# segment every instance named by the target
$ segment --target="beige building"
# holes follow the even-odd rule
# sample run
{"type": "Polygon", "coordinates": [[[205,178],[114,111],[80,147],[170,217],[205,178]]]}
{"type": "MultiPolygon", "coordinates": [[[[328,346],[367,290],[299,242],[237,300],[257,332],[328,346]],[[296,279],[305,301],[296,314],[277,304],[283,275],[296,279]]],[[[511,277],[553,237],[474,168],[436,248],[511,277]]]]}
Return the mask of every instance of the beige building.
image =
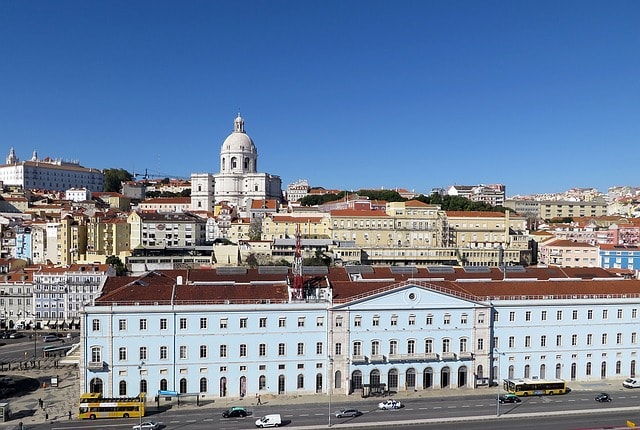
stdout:
{"type": "Polygon", "coordinates": [[[599,255],[598,247],[587,243],[576,242],[568,240],[552,240],[539,245],[539,263],[543,264],[554,265],[565,267],[598,267],[599,255]]]}
{"type": "Polygon", "coordinates": [[[67,266],[73,264],[78,260],[79,256],[86,252],[87,236],[87,218],[83,215],[75,215],[67,214],[61,218],[57,231],[57,240],[56,244],[57,254],[57,259],[56,263],[63,266],[67,266]]]}
{"type": "Polygon", "coordinates": [[[130,247],[132,250],[139,247],[150,250],[166,250],[195,247],[204,244],[206,236],[206,220],[189,213],[171,213],[143,212],[135,211],[130,214],[127,221],[130,225],[131,231],[130,247]]]}
{"type": "Polygon", "coordinates": [[[594,217],[607,216],[607,205],[605,202],[587,201],[566,201],[540,201],[540,218],[547,220],[558,218],[594,217]]]}
{"type": "Polygon", "coordinates": [[[107,258],[111,256],[118,256],[122,261],[131,254],[131,248],[130,244],[131,236],[131,226],[127,221],[127,216],[124,214],[100,214],[90,218],[87,227],[87,242],[86,253],[83,257],[85,261],[92,263],[105,263],[107,258]]]}
{"type": "Polygon", "coordinates": [[[191,210],[191,197],[168,197],[166,198],[157,198],[147,199],[139,203],[137,209],[140,211],[152,211],[168,213],[169,212],[183,212],[191,210]]]}
{"type": "Polygon", "coordinates": [[[272,240],[290,238],[294,238],[299,225],[300,231],[302,237],[312,239],[329,238],[331,234],[330,227],[331,221],[330,214],[304,215],[274,215],[269,217],[265,217],[262,221],[262,240],[272,240]]]}

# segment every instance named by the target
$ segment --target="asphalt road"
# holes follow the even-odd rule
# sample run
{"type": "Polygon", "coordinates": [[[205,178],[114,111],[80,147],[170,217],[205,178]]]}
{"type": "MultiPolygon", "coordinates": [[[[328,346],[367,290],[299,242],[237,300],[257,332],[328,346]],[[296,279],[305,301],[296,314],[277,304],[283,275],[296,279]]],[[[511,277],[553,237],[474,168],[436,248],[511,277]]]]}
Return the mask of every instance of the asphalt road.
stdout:
{"type": "MultiPolygon", "coordinates": [[[[639,393],[628,391],[613,392],[614,402],[603,404],[594,402],[594,392],[575,392],[562,396],[526,398],[521,404],[500,406],[501,417],[497,418],[497,407],[495,397],[475,396],[442,399],[434,398],[407,399],[405,407],[399,410],[379,411],[375,401],[365,402],[361,401],[354,405],[332,405],[333,413],[341,407],[354,406],[363,412],[362,416],[355,418],[331,418],[331,427],[343,428],[356,427],[374,429],[398,426],[420,429],[512,429],[534,429],[556,430],[589,429],[625,427],[628,420],[640,423],[639,393]],[[447,423],[448,419],[456,422],[447,423]]],[[[220,416],[224,408],[215,404],[197,408],[178,408],[144,418],[164,423],[163,429],[200,430],[209,429],[230,430],[255,428],[254,421],[258,416],[269,413],[280,413],[283,418],[283,428],[325,428],[329,426],[328,403],[316,404],[299,404],[281,405],[271,404],[250,408],[251,415],[245,418],[224,419],[220,416]]],[[[135,419],[124,420],[62,421],[48,425],[29,427],[35,429],[129,429],[139,421],[135,419]]]]}

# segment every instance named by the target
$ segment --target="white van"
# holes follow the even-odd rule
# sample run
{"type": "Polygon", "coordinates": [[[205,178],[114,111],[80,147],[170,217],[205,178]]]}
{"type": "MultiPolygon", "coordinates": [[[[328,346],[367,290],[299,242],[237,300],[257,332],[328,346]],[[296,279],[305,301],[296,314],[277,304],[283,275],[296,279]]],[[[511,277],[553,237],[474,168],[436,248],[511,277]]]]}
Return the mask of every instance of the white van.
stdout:
{"type": "Polygon", "coordinates": [[[622,383],[623,387],[628,388],[640,388],[640,380],[635,378],[628,378],[622,383]]]}
{"type": "Polygon", "coordinates": [[[279,427],[282,422],[280,414],[270,414],[262,417],[256,420],[255,425],[260,428],[271,427],[279,427]]]}

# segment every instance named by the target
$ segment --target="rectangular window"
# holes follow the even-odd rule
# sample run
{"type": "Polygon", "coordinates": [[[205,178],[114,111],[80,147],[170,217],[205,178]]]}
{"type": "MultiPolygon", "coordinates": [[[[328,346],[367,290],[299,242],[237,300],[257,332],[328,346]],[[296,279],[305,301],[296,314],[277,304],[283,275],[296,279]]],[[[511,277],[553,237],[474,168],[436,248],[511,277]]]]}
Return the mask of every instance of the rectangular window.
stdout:
{"type": "Polygon", "coordinates": [[[240,321],[240,328],[247,328],[248,322],[248,318],[241,318],[240,321]]]}
{"type": "Polygon", "coordinates": [[[468,317],[467,314],[462,314],[460,318],[460,324],[462,325],[466,325],[468,321],[468,317]]]}
{"type": "Polygon", "coordinates": [[[226,318],[221,318],[219,322],[219,325],[220,329],[227,329],[228,325],[228,319],[226,318]]]}
{"type": "Polygon", "coordinates": [[[267,318],[265,317],[261,317],[259,320],[259,327],[262,328],[266,328],[267,324],[267,318]]]}
{"type": "Polygon", "coordinates": [[[632,344],[636,344],[637,342],[637,334],[636,332],[632,332],[631,335],[631,342],[632,344]]]}
{"type": "Polygon", "coordinates": [[[300,355],[304,355],[304,343],[298,343],[297,346],[297,354],[300,355]]]}
{"type": "Polygon", "coordinates": [[[515,313],[514,311],[510,311],[509,314],[509,320],[510,322],[514,322],[515,320],[515,313]]]}
{"type": "Polygon", "coordinates": [[[397,315],[393,315],[391,316],[390,325],[393,326],[397,326],[397,322],[398,318],[397,315]]]}
{"type": "Polygon", "coordinates": [[[514,336],[510,336],[508,340],[509,349],[510,348],[514,348],[515,346],[515,338],[514,336]]]}
{"type": "Polygon", "coordinates": [[[445,314],[443,317],[443,324],[445,325],[449,325],[451,322],[451,315],[449,314],[445,314]]]}
{"type": "Polygon", "coordinates": [[[298,327],[304,327],[305,325],[305,317],[298,317],[298,327]]]}
{"type": "Polygon", "coordinates": [[[562,319],[562,315],[563,311],[562,310],[558,310],[556,314],[556,320],[561,321],[562,319]]]}
{"type": "Polygon", "coordinates": [[[168,320],[165,318],[161,318],[160,321],[160,330],[167,330],[168,324],[168,320]]]}
{"type": "Polygon", "coordinates": [[[591,334],[587,334],[587,338],[586,343],[588,345],[592,345],[593,341],[593,335],[591,334]]]}
{"type": "Polygon", "coordinates": [[[531,337],[529,336],[525,336],[525,347],[529,348],[530,346],[531,348],[531,337]]]}
{"type": "Polygon", "coordinates": [[[576,334],[572,334],[571,342],[572,346],[577,346],[578,340],[578,335],[576,334]]]}
{"type": "Polygon", "coordinates": [[[622,333],[617,333],[616,338],[616,344],[620,345],[621,344],[622,344],[623,337],[622,333]]]}
{"type": "Polygon", "coordinates": [[[373,326],[379,326],[380,317],[377,315],[376,314],[373,318],[372,323],[373,326]]]}
{"type": "Polygon", "coordinates": [[[531,311],[526,311],[525,314],[525,321],[531,321],[531,311]]]}
{"type": "Polygon", "coordinates": [[[573,310],[572,313],[572,318],[573,320],[577,320],[578,318],[578,312],[577,310],[573,310]]]}
{"type": "Polygon", "coordinates": [[[180,318],[179,322],[179,326],[180,330],[186,330],[187,328],[187,318],[180,318]]]}
{"type": "Polygon", "coordinates": [[[415,325],[416,321],[416,316],[414,315],[409,315],[408,325],[411,326],[415,325]]]}
{"type": "Polygon", "coordinates": [[[605,333],[603,333],[601,338],[602,340],[602,345],[606,345],[607,343],[607,334],[605,333]]]}
{"type": "Polygon", "coordinates": [[[354,327],[361,327],[361,321],[362,317],[360,316],[355,316],[354,319],[354,327]]]}
{"type": "Polygon", "coordinates": [[[602,312],[602,319],[604,320],[608,319],[608,311],[607,309],[603,309],[602,312]]]}
{"type": "Polygon", "coordinates": [[[205,317],[201,317],[200,320],[200,329],[207,329],[208,323],[208,319],[205,317]]]}
{"type": "Polygon", "coordinates": [[[589,320],[593,319],[593,310],[588,310],[587,313],[587,319],[589,320]]]}
{"type": "Polygon", "coordinates": [[[342,344],[340,343],[336,343],[335,346],[335,355],[341,355],[342,353],[342,344]]]}
{"type": "Polygon", "coordinates": [[[179,347],[179,358],[182,359],[187,359],[187,346],[182,345],[182,346],[179,347]]]}
{"type": "Polygon", "coordinates": [[[556,338],[556,346],[561,347],[562,345],[562,335],[557,335],[556,338]]]}
{"type": "Polygon", "coordinates": [[[266,344],[259,344],[259,356],[263,356],[262,357],[266,356],[266,344]]]}
{"type": "Polygon", "coordinates": [[[119,350],[119,359],[120,361],[124,361],[127,360],[127,348],[125,347],[120,347],[119,350]]]}
{"type": "Polygon", "coordinates": [[[484,339],[480,338],[478,339],[477,340],[477,350],[479,351],[483,351],[484,349],[484,339]]]}
{"type": "Polygon", "coordinates": [[[240,357],[246,357],[247,355],[247,345],[245,344],[241,344],[240,347],[239,351],[240,357]]]}
{"type": "Polygon", "coordinates": [[[280,356],[284,356],[286,352],[286,347],[285,343],[279,343],[278,348],[278,355],[280,356]]]}
{"type": "Polygon", "coordinates": [[[120,319],[119,322],[119,330],[122,331],[126,331],[127,329],[127,320],[125,319],[120,319]]]}
{"type": "Polygon", "coordinates": [[[219,354],[221,358],[226,358],[227,356],[227,345],[220,345],[219,350],[219,354]]]}
{"type": "Polygon", "coordinates": [[[200,358],[207,358],[207,345],[200,345],[200,358]]]}
{"type": "Polygon", "coordinates": [[[139,322],[139,329],[142,330],[147,330],[147,319],[140,319],[139,322]]]}
{"type": "Polygon", "coordinates": [[[318,355],[322,355],[323,353],[323,342],[317,342],[316,345],[316,354],[318,355]]]}
{"type": "Polygon", "coordinates": [[[147,348],[145,347],[140,347],[139,350],[139,359],[142,360],[147,360],[147,348]]]}
{"type": "Polygon", "coordinates": [[[433,315],[430,314],[426,316],[426,319],[425,324],[428,325],[432,325],[433,323],[433,315]]]}
{"type": "Polygon", "coordinates": [[[166,360],[168,357],[168,347],[166,346],[161,346],[160,349],[160,359],[162,360],[166,360]]]}
{"type": "Polygon", "coordinates": [[[316,326],[319,327],[323,327],[324,325],[324,317],[317,317],[316,320],[316,326]]]}
{"type": "Polygon", "coordinates": [[[546,335],[542,335],[540,338],[540,346],[542,347],[546,347],[546,335]]]}
{"type": "Polygon", "coordinates": [[[542,321],[546,321],[547,319],[547,311],[541,311],[541,319],[542,321]]]}
{"type": "Polygon", "coordinates": [[[286,327],[286,318],[284,317],[280,317],[278,322],[278,326],[282,328],[286,327]]]}
{"type": "Polygon", "coordinates": [[[342,327],[343,323],[342,322],[342,316],[337,316],[335,320],[335,326],[338,327],[342,327]]]}
{"type": "Polygon", "coordinates": [[[638,318],[637,317],[637,309],[632,309],[631,317],[634,319],[638,318]]]}
{"type": "Polygon", "coordinates": [[[92,331],[99,331],[100,329],[100,320],[98,319],[93,319],[92,322],[92,331]]]}

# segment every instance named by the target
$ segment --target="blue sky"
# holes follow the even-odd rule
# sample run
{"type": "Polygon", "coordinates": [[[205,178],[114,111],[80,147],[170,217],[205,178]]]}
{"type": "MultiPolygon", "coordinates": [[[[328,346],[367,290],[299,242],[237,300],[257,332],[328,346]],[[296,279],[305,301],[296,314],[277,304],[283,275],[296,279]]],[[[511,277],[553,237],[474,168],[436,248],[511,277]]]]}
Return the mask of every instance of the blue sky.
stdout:
{"type": "Polygon", "coordinates": [[[259,152],[258,171],[281,176],[284,185],[305,178],[314,186],[343,189],[405,188],[428,194],[433,187],[505,183],[508,195],[563,191],[573,187],[639,186],[640,137],[640,1],[505,1],[252,0],[242,1],[76,1],[0,1],[0,156],[5,157],[13,146],[21,159],[28,159],[35,148],[39,156],[76,160],[86,167],[117,168],[163,176],[188,176],[193,172],[219,172],[219,147],[233,128],[233,120],[239,109],[259,152]]]}

